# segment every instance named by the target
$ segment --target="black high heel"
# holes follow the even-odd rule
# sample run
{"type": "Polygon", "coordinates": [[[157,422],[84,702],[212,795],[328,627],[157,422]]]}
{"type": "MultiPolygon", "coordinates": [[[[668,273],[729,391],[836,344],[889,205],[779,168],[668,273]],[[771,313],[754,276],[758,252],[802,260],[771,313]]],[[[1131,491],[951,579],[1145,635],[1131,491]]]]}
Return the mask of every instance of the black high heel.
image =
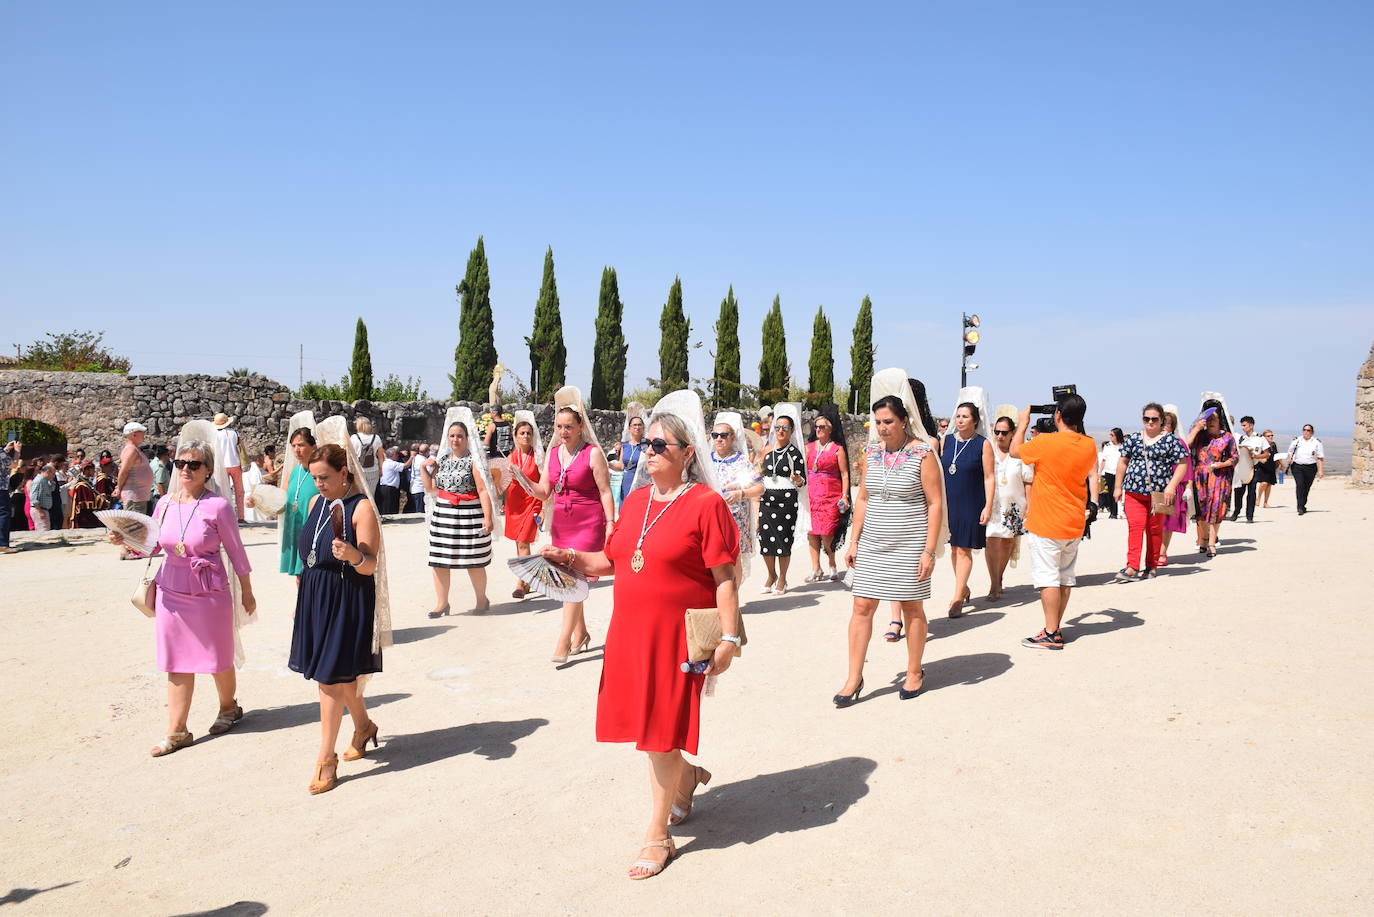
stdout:
{"type": "Polygon", "coordinates": [[[860,680],[853,693],[848,695],[838,694],[834,696],[833,701],[837,708],[842,708],[850,706],[858,700],[864,686],[863,678],[861,676],[860,680]]]}
{"type": "Polygon", "coordinates": [[[925,674],[923,668],[920,673],[922,680],[921,686],[913,690],[909,691],[904,688],[899,686],[898,695],[901,700],[907,700],[912,699],[919,695],[923,691],[925,674]]]}

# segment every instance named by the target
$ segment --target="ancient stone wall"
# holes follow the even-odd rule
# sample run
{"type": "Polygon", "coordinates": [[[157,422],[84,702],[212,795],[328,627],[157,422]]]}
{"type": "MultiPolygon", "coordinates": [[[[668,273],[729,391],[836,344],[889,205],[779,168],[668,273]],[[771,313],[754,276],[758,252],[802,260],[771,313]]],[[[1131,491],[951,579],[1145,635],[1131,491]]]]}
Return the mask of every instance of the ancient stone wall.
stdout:
{"type": "Polygon", "coordinates": [[[1356,385],[1355,418],[1352,463],[1351,486],[1367,488],[1374,488],[1374,346],[1371,346],[1370,354],[1357,375],[1356,385]]]}
{"type": "MultiPolygon", "coordinates": [[[[58,428],[66,434],[69,448],[82,447],[92,456],[103,448],[116,452],[123,445],[122,426],[133,419],[149,427],[149,444],[172,444],[183,424],[195,418],[208,419],[220,411],[231,416],[245,451],[251,454],[269,444],[282,445],[292,414],[310,409],[318,419],[340,414],[352,424],[360,417],[368,417],[385,443],[407,446],[412,442],[441,442],[444,415],[452,402],[368,402],[313,401],[295,398],[286,386],[260,375],[233,377],[202,375],[136,375],[0,370],[0,417],[33,418],[58,428]]],[[[591,410],[589,415],[600,442],[609,448],[620,439],[624,423],[624,412],[591,410]]],[[[505,404],[505,410],[532,409],[545,442],[551,442],[554,412],[551,405],[505,404]]],[[[852,459],[866,435],[863,417],[845,416],[852,459]]],[[[489,406],[462,401],[479,417],[489,406]]],[[[743,411],[746,425],[758,419],[756,413],[743,411]]]]}

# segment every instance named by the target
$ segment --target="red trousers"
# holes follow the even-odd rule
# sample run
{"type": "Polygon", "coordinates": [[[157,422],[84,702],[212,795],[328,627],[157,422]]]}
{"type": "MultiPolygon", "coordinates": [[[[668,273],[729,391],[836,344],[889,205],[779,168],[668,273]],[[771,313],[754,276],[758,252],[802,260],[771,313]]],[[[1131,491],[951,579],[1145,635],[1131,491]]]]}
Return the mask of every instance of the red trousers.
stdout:
{"type": "Polygon", "coordinates": [[[1150,495],[1124,492],[1125,513],[1128,525],[1128,541],[1126,555],[1126,566],[1137,571],[1155,569],[1161,549],[1164,516],[1150,514],[1151,500],[1150,495]],[[1135,562],[1141,553],[1143,539],[1145,554],[1140,563],[1135,562]]]}

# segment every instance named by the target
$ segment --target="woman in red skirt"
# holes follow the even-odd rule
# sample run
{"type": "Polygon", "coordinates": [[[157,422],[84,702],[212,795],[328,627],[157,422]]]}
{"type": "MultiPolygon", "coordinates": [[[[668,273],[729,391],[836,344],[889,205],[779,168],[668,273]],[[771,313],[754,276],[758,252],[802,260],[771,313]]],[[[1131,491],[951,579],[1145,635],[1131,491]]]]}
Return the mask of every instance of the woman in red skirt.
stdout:
{"type": "Polygon", "coordinates": [[[596,734],[601,742],[632,742],[649,756],[652,792],[651,816],[643,848],[628,872],[631,880],[656,876],[676,853],[667,829],[690,816],[694,791],[711,778],[705,769],[685,761],[682,753],[697,754],[700,700],[704,678],[724,672],[732,661],[741,627],[734,573],[739,551],[739,533],[728,508],[713,483],[699,402],[689,393],[675,393],[664,399],[678,410],[669,414],[662,402],[651,419],[640,474],[653,482],[629,493],[603,551],[587,552],[545,547],[543,556],[589,575],[614,576],[614,609],[605,644],[603,670],[598,697],[596,734]],[[719,611],[724,638],[704,674],[686,674],[679,668],[686,659],[685,610],[715,607],[719,611]]]}
{"type": "MultiPolygon", "coordinates": [[[[512,472],[505,499],[505,536],[515,542],[517,555],[526,556],[531,553],[531,546],[538,536],[538,519],[542,509],[542,502],[524,489],[518,481],[515,471],[519,471],[531,482],[538,482],[541,478],[539,467],[541,455],[537,442],[538,434],[531,411],[517,411],[515,417],[514,448],[507,459],[512,472]]],[[[520,600],[530,593],[529,584],[520,580],[511,596],[520,600]]]]}

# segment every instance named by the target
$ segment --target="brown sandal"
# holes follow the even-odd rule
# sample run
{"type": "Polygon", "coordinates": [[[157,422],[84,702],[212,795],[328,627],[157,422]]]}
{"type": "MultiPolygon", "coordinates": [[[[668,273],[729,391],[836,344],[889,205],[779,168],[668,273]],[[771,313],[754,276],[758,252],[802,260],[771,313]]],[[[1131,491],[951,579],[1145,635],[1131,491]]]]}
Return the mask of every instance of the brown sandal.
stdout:
{"type": "Polygon", "coordinates": [[[152,757],[162,757],[194,743],[193,735],[188,731],[166,735],[165,739],[153,747],[150,752],[152,757]]]}
{"type": "Polygon", "coordinates": [[[308,790],[311,795],[317,795],[334,789],[337,782],[337,766],[339,758],[337,753],[328,760],[316,762],[315,776],[309,785],[308,790]],[[327,780],[323,778],[323,768],[331,765],[335,766],[335,775],[327,780]]]}
{"type": "Polygon", "coordinates": [[[235,706],[221,711],[207,731],[209,735],[218,735],[228,732],[244,715],[243,708],[235,703],[235,706]]]}
{"type": "Polygon", "coordinates": [[[373,744],[374,748],[379,747],[378,738],[379,727],[374,721],[370,721],[370,729],[358,730],[354,731],[351,743],[342,756],[344,761],[354,761],[365,757],[367,745],[369,741],[373,744]]]}

